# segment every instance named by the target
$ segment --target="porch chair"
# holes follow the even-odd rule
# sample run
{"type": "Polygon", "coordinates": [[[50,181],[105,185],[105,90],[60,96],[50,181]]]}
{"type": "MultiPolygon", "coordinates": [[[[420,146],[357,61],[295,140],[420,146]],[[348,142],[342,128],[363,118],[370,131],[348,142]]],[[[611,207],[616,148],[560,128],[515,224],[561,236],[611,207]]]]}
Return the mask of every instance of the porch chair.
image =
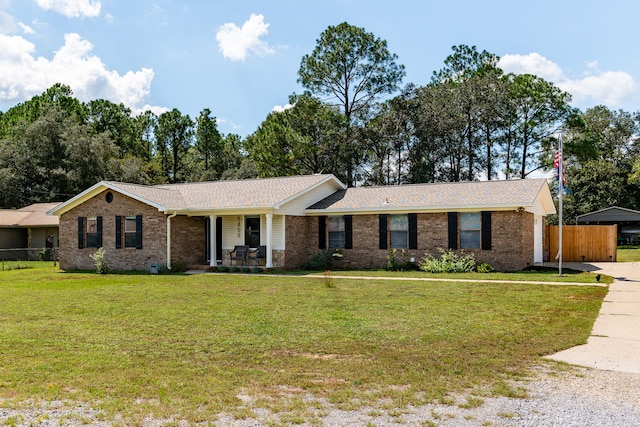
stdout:
{"type": "Polygon", "coordinates": [[[260,264],[260,260],[264,260],[266,265],[266,246],[258,246],[254,251],[250,251],[248,255],[250,261],[255,261],[255,266],[258,266],[260,264]]]}
{"type": "Polygon", "coordinates": [[[232,251],[230,253],[230,262],[234,261],[235,259],[237,265],[239,260],[240,262],[241,260],[241,265],[245,265],[245,263],[247,260],[247,256],[249,247],[246,245],[236,245],[232,251]]]}

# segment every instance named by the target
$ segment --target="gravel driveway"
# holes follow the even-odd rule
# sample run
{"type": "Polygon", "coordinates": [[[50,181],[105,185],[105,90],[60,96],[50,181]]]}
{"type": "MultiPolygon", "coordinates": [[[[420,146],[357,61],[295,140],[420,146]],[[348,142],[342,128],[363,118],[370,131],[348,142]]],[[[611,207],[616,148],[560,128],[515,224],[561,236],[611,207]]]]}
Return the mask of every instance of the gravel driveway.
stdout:
{"type": "MultiPolygon", "coordinates": [[[[540,372],[536,377],[516,384],[527,389],[529,398],[482,398],[485,402],[477,408],[463,409],[456,404],[448,405],[429,405],[390,412],[377,408],[365,408],[355,411],[342,411],[329,407],[312,422],[301,424],[305,426],[403,426],[486,427],[526,426],[545,427],[597,427],[623,427],[640,426],[640,374],[597,370],[585,368],[571,368],[566,370],[540,372]]],[[[123,425],[116,419],[113,423],[102,421],[99,413],[86,406],[69,407],[59,402],[40,404],[31,403],[30,408],[21,410],[3,409],[0,399],[0,424],[14,426],[110,426],[116,424],[123,425]]],[[[276,415],[257,410],[255,420],[236,420],[223,415],[209,425],[241,427],[277,425],[280,418],[276,415]]],[[[176,420],[147,420],[144,425],[150,427],[169,425],[189,425],[176,420]]],[[[467,396],[457,396],[457,403],[465,402],[467,396]]]]}

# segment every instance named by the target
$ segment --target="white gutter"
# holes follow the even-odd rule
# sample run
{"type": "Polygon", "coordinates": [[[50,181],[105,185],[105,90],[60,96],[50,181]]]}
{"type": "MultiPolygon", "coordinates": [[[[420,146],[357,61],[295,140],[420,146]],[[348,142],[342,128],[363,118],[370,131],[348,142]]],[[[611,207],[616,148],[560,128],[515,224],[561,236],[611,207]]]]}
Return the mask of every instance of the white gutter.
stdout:
{"type": "Polygon", "coordinates": [[[177,214],[175,211],[174,213],[168,216],[167,219],[167,226],[166,224],[167,230],[167,243],[167,252],[166,256],[167,260],[167,269],[171,271],[171,218],[175,217],[177,214]]]}

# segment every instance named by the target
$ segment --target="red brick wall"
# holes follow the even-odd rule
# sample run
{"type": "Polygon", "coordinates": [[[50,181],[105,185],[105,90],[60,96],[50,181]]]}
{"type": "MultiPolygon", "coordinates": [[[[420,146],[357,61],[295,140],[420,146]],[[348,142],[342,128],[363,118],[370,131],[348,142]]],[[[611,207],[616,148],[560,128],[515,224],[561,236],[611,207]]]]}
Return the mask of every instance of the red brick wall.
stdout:
{"type": "Polygon", "coordinates": [[[171,218],[171,253],[172,263],[178,261],[186,264],[187,267],[192,266],[200,266],[206,263],[205,257],[206,241],[206,231],[205,227],[206,221],[206,217],[191,217],[178,215],[178,216],[171,218]]]}
{"type": "MultiPolygon", "coordinates": [[[[506,211],[492,212],[492,250],[465,250],[464,253],[473,253],[477,263],[489,263],[496,269],[502,271],[514,271],[522,269],[533,263],[533,214],[524,212],[506,211]]],[[[343,258],[335,264],[334,268],[380,268],[386,266],[389,249],[379,249],[379,215],[353,215],[353,249],[342,249],[343,258]]],[[[448,224],[447,213],[423,213],[417,215],[418,239],[418,250],[404,250],[405,259],[413,258],[418,261],[427,253],[439,257],[438,248],[448,248],[448,224]]],[[[290,230],[287,226],[287,254],[291,248],[291,236],[301,239],[304,234],[308,242],[306,260],[291,259],[292,263],[287,263],[286,268],[298,268],[320,251],[318,247],[318,217],[310,217],[306,223],[299,222],[290,230]]],[[[296,253],[300,254],[304,253],[303,249],[295,248],[296,253]]]]}
{"type": "Polygon", "coordinates": [[[106,262],[109,268],[115,270],[147,270],[152,263],[166,263],[166,216],[155,208],[113,191],[113,199],[111,203],[107,203],[105,196],[108,191],[104,191],[82,204],[61,215],[59,226],[59,237],[60,249],[59,253],[60,267],[65,270],[72,269],[94,269],[93,260],[89,257],[97,250],[93,248],[78,249],[78,217],[93,217],[102,216],[103,220],[102,231],[106,262]],[[142,215],[143,249],[127,248],[115,249],[115,219],[117,215],[124,216],[142,215]]]}
{"type": "Polygon", "coordinates": [[[274,263],[274,267],[280,267],[289,269],[298,268],[306,263],[317,252],[318,242],[317,222],[315,222],[315,233],[313,226],[315,218],[298,216],[285,216],[285,243],[286,249],[284,252],[284,260],[278,264],[274,263]]]}

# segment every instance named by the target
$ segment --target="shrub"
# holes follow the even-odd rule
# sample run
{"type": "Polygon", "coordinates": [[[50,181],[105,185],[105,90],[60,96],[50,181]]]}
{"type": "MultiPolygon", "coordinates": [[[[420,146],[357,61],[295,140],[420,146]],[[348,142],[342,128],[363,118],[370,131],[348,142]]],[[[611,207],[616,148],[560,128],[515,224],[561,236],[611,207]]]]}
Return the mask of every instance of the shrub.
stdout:
{"type": "Polygon", "coordinates": [[[409,258],[409,253],[403,249],[399,250],[395,249],[391,249],[387,255],[387,265],[385,269],[389,271],[405,271],[416,270],[417,268],[416,264],[412,262],[409,258]]]}
{"type": "Polygon", "coordinates": [[[426,253],[419,264],[420,270],[431,273],[446,273],[473,272],[476,264],[473,254],[465,255],[461,254],[457,254],[450,249],[446,250],[441,248],[437,250],[442,254],[438,258],[426,253]]]}
{"type": "Polygon", "coordinates": [[[483,263],[476,266],[478,267],[476,268],[477,272],[482,273],[490,273],[496,270],[489,264],[487,263],[483,263]]]}
{"type": "Polygon", "coordinates": [[[246,267],[242,267],[241,270],[244,273],[250,273],[251,271],[251,269],[250,268],[245,266],[246,267]]]}
{"type": "Polygon", "coordinates": [[[174,273],[183,273],[187,271],[187,264],[183,261],[178,261],[172,261],[171,264],[171,272],[174,273]]]}
{"type": "Polygon", "coordinates": [[[101,247],[96,250],[96,252],[90,255],[97,273],[102,274],[107,274],[109,271],[105,258],[105,251],[104,247],[101,247]]]}
{"type": "Polygon", "coordinates": [[[303,269],[308,270],[325,270],[333,266],[333,263],[342,259],[344,254],[338,249],[329,249],[318,252],[313,258],[303,265],[303,269]]]}
{"type": "Polygon", "coordinates": [[[218,266],[217,269],[218,272],[229,272],[229,267],[225,266],[218,266]]]}

